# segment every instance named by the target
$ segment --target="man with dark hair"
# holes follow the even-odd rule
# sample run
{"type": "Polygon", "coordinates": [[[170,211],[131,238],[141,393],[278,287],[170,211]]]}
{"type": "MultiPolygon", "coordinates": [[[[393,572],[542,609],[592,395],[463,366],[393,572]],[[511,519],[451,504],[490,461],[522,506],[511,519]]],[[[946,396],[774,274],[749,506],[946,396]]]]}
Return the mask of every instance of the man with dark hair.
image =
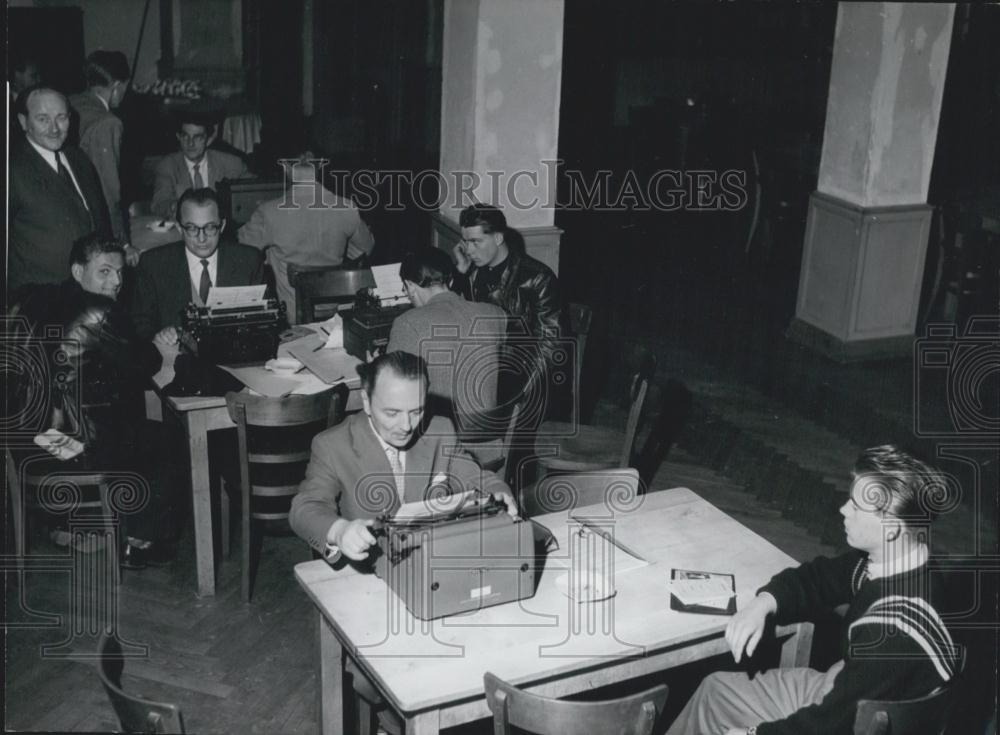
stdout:
{"type": "MultiPolygon", "coordinates": [[[[400,266],[400,275],[407,293],[415,308],[402,314],[393,321],[387,349],[419,354],[429,364],[429,408],[432,414],[472,416],[489,412],[497,406],[497,382],[499,371],[499,351],[506,329],[506,313],[494,304],[469,302],[450,289],[454,274],[454,264],[445,252],[433,247],[405,255],[400,266]]],[[[458,419],[461,430],[463,421],[458,419]]]]}
{"type": "MultiPolygon", "coordinates": [[[[40,84],[42,80],[40,70],[40,66],[37,59],[15,50],[9,50],[8,63],[9,97],[9,112],[12,117],[17,113],[16,104],[19,97],[24,90],[40,84]]],[[[23,108],[19,112],[24,113],[23,108]]]]}
{"type": "Polygon", "coordinates": [[[267,251],[268,262],[274,272],[278,298],[285,303],[290,323],[295,323],[296,315],[295,292],[288,280],[287,265],[332,267],[341,265],[346,259],[355,260],[371,253],[374,247],[374,240],[352,199],[335,195],[322,184],[310,152],[299,154],[295,163],[285,169],[285,195],[262,203],[255,210],[249,222],[238,230],[238,241],[267,251]]]}
{"type": "MultiPolygon", "coordinates": [[[[85,71],[87,90],[70,97],[70,104],[78,116],[78,144],[95,166],[109,210],[114,238],[127,242],[128,234],[121,198],[119,167],[123,121],[112,111],[118,108],[127,91],[130,75],[127,59],[122,52],[98,50],[88,56],[85,71]]],[[[139,251],[128,247],[129,263],[133,265],[138,261],[139,251]]]]}
{"type": "Polygon", "coordinates": [[[65,144],[70,125],[69,111],[66,99],[59,91],[45,87],[33,87],[22,92],[25,113],[17,115],[24,136],[10,136],[8,209],[8,293],[13,294],[18,287],[31,283],[58,283],[64,279],[67,260],[73,241],[95,232],[104,239],[110,236],[110,223],[97,172],[83,152],[65,144]]]}
{"type": "Polygon", "coordinates": [[[900,700],[924,696],[959,673],[961,655],[937,609],[947,597],[940,580],[928,570],[929,525],[948,490],[941,473],[890,444],[865,450],[857,460],[849,499],[840,510],[850,551],[832,559],[823,557],[777,574],[728,624],[725,637],[737,663],[744,652],[752,656],[771,616],[779,624],[810,620],[840,605],[848,605],[844,620],[843,658],[825,672],[804,668],[770,670],[750,679],[744,672],[716,673],[706,678],[668,731],[668,735],[712,733],[773,735],[810,733],[850,735],[859,699],[900,700]]]}
{"type": "Polygon", "coordinates": [[[425,423],[424,408],[428,382],[426,365],[420,357],[404,352],[389,352],[358,368],[362,383],[363,411],[314,437],[307,473],[292,503],[289,521],[294,531],[332,562],[341,552],[351,560],[364,560],[375,540],[369,529],[376,517],[397,509],[402,503],[424,501],[445,491],[454,493],[478,489],[506,502],[509,513],[516,516],[516,507],[507,485],[490,472],[482,470],[461,446],[448,419],[435,416],[425,423]]]}
{"type": "Polygon", "coordinates": [[[106,472],[129,471],[142,473],[153,493],[136,513],[123,517],[127,536],[123,549],[127,568],[143,566],[139,557],[150,551],[151,541],[160,537],[165,520],[157,492],[162,484],[147,472],[151,463],[142,459],[154,443],[144,440],[144,390],[149,377],[161,366],[161,355],[150,342],[139,340],[126,313],[116,302],[123,280],[125,252],[121,242],[89,236],[74,242],[69,259],[71,278],[58,285],[40,285],[28,290],[10,313],[25,320],[29,332],[24,338],[35,341],[47,356],[50,369],[39,374],[49,376],[48,385],[31,385],[32,375],[23,376],[19,391],[43,391],[50,401],[49,427],[61,433],[46,447],[51,454],[67,462],[57,469],[106,472]]]}
{"type": "MultiPolygon", "coordinates": [[[[530,337],[530,350],[525,351],[525,340],[516,340],[517,353],[502,356],[506,374],[514,374],[514,368],[527,371],[517,385],[501,386],[502,401],[519,394],[545,402],[545,393],[549,388],[547,375],[554,357],[559,336],[561,307],[557,278],[547,266],[517,249],[512,249],[507,240],[508,227],[503,213],[495,207],[484,204],[475,204],[464,209],[460,215],[462,240],[453,250],[459,274],[457,288],[468,300],[495,304],[512,317],[511,334],[520,333],[530,337]]],[[[515,348],[513,340],[508,342],[506,353],[515,348]]],[[[535,412],[536,420],[541,422],[544,412],[535,412]]]]}
{"type": "Polygon", "coordinates": [[[156,167],[151,209],[154,214],[166,219],[175,216],[177,202],[187,189],[217,188],[219,182],[225,179],[241,179],[250,175],[244,162],[237,156],[210,148],[217,136],[217,125],[201,116],[187,113],[177,117],[176,137],[181,150],[163,157],[156,167]]]}
{"type": "Polygon", "coordinates": [[[145,252],[137,270],[137,284],[133,300],[133,316],[139,335],[167,345],[176,345],[183,311],[190,302],[203,307],[211,287],[258,285],[264,282],[262,254],[255,249],[241,244],[220,242],[226,223],[220,215],[218,197],[213,189],[202,188],[184,192],[177,205],[176,220],[183,235],[183,241],[164,245],[145,252]]]}

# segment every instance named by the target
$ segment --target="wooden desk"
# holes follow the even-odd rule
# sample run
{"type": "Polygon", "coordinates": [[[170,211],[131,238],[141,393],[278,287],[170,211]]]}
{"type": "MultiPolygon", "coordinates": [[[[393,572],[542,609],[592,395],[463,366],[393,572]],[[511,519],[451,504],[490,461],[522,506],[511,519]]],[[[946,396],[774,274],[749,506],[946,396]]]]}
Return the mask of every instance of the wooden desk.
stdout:
{"type": "MultiPolygon", "coordinates": [[[[748,602],[757,589],[781,569],[798,564],[786,554],[684,487],[646,495],[638,509],[615,517],[614,534],[652,563],[615,575],[616,597],[597,603],[576,604],[557,590],[554,579],[566,572],[550,556],[533,599],[484,609],[472,614],[427,622],[413,619],[381,579],[346,568],[336,572],[323,560],[296,565],[295,576],[318,608],[320,676],[318,686],[322,734],[349,732],[343,720],[343,657],[350,656],[405,719],[407,735],[426,735],[447,727],[489,716],[481,680],[486,670],[539,695],[558,697],[657,672],[728,651],[723,636],[728,617],[687,614],[671,611],[665,584],[673,567],[734,573],[740,607],[748,602]]],[[[812,635],[811,623],[784,627],[781,666],[807,665],[812,635]]],[[[536,518],[553,532],[561,548],[553,556],[566,558],[570,533],[565,512],[536,518]]],[[[604,512],[602,504],[577,511],[588,515],[604,512]]]]}
{"type": "MultiPolygon", "coordinates": [[[[172,357],[176,357],[175,351],[170,357],[164,357],[164,366],[154,377],[155,392],[161,405],[177,416],[183,427],[188,446],[190,459],[190,472],[198,586],[198,597],[215,596],[215,559],[212,528],[211,481],[209,466],[208,433],[214,430],[232,428],[236,425],[230,420],[224,396],[190,397],[164,396],[161,389],[173,380],[174,374],[172,357]]],[[[350,389],[347,410],[353,411],[361,409],[360,378],[346,381],[350,389]]],[[[150,402],[147,398],[147,415],[151,418],[156,418],[155,411],[150,410],[150,402]]]]}

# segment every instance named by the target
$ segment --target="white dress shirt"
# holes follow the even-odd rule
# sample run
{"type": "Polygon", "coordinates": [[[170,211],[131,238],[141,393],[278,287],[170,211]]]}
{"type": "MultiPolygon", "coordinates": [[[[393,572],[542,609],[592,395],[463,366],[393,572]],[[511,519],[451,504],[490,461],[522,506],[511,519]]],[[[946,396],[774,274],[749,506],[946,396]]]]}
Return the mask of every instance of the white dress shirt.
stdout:
{"type": "MultiPolygon", "coordinates": [[[[203,184],[206,188],[211,186],[209,177],[208,166],[208,158],[207,152],[198,163],[198,170],[202,178],[203,184]]],[[[184,161],[187,167],[189,178],[193,189],[194,186],[194,168],[196,164],[185,157],[184,161]]]]}
{"type": "MultiPolygon", "coordinates": [[[[191,282],[195,293],[199,292],[203,267],[201,263],[202,258],[194,254],[185,247],[185,253],[187,260],[191,282]]],[[[218,249],[212,255],[206,258],[208,261],[208,269],[212,287],[217,287],[218,255],[218,249]]]]}

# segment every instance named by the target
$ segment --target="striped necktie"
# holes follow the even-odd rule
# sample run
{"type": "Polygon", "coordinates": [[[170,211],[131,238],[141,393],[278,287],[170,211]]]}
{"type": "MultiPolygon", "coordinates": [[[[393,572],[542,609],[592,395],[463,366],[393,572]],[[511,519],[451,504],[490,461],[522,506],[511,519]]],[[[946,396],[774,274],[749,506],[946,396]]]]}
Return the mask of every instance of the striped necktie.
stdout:
{"type": "Polygon", "coordinates": [[[198,190],[205,187],[204,180],[200,172],[201,162],[194,164],[193,169],[193,188],[198,190]]]}
{"type": "Polygon", "coordinates": [[[386,453],[394,478],[398,496],[402,504],[405,490],[404,485],[404,473],[399,450],[391,446],[386,448],[386,453]]]}

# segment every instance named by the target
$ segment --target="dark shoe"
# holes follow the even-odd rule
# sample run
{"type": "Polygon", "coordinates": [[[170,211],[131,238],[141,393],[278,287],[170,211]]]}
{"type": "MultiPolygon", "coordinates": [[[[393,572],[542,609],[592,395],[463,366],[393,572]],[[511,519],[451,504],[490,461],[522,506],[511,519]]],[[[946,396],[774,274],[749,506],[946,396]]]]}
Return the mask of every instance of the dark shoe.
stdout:
{"type": "Polygon", "coordinates": [[[175,560],[177,553],[177,548],[176,544],[164,541],[158,541],[152,543],[149,547],[144,550],[145,560],[149,566],[160,567],[166,566],[170,564],[175,560]]]}
{"type": "Polygon", "coordinates": [[[123,546],[120,563],[121,569],[132,570],[140,570],[146,568],[147,564],[146,556],[147,551],[131,544],[126,542],[123,546]]]}

